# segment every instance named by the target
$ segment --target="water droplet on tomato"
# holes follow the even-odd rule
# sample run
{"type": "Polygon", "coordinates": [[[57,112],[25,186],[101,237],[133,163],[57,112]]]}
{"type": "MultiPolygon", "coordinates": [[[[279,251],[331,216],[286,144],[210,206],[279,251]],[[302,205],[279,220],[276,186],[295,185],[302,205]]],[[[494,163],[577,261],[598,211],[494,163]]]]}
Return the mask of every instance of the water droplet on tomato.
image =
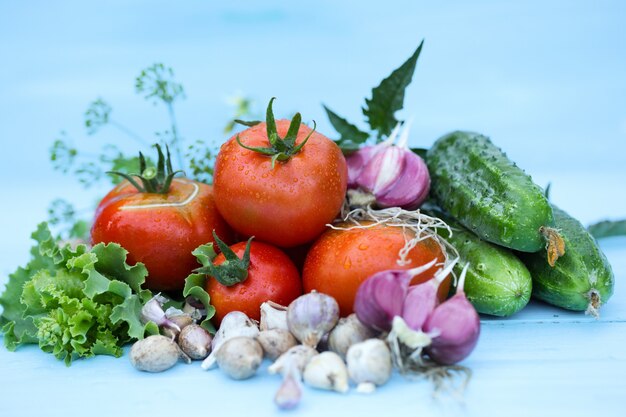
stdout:
{"type": "Polygon", "coordinates": [[[369,245],[361,243],[358,247],[359,250],[367,250],[369,247],[369,245]]]}
{"type": "Polygon", "coordinates": [[[350,257],[346,257],[344,261],[344,269],[350,269],[352,265],[352,261],[351,261],[350,257]]]}

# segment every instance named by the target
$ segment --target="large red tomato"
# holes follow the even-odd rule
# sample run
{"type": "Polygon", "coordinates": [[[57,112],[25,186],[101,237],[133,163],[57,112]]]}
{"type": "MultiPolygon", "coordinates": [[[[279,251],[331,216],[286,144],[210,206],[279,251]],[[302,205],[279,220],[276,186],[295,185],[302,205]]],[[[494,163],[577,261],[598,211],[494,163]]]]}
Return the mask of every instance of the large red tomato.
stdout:
{"type": "Polygon", "coordinates": [[[213,242],[212,230],[226,241],[231,241],[231,231],[216,209],[211,186],[184,178],[174,178],[165,193],[141,192],[127,181],[123,181],[106,195],[100,203],[96,211],[94,223],[91,230],[91,240],[93,244],[101,242],[117,242],[129,252],[128,258],[130,263],[143,262],[148,270],[145,287],[155,290],[176,290],[184,288],[184,280],[198,265],[196,259],[191,253],[199,245],[213,242]]]}
{"type": "Polygon", "coordinates": [[[313,240],[324,231],[325,225],[334,219],[342,207],[347,185],[347,168],[345,159],[335,142],[301,124],[298,113],[291,122],[287,120],[274,121],[269,102],[267,123],[260,123],[234,136],[222,145],[216,159],[214,185],[217,208],[233,229],[245,236],[254,236],[258,239],[282,247],[293,247],[313,240]],[[273,144],[268,140],[268,136],[272,137],[273,144]],[[306,140],[305,146],[298,147],[306,140]]]}
{"type": "MultiPolygon", "coordinates": [[[[210,297],[211,304],[216,308],[214,319],[218,325],[224,316],[231,311],[242,311],[254,320],[260,320],[260,307],[263,302],[270,300],[283,305],[287,305],[296,298],[302,294],[302,285],[299,272],[287,255],[279,249],[271,245],[260,242],[254,241],[250,243],[249,258],[249,263],[245,280],[230,286],[226,286],[213,277],[208,278],[206,286],[206,290],[210,297]]],[[[229,247],[239,259],[243,259],[246,246],[246,242],[240,242],[229,247]]],[[[219,268],[227,259],[223,251],[213,261],[213,265],[219,268]]],[[[228,261],[232,266],[233,260],[228,261]]]]}
{"type": "MultiPolygon", "coordinates": [[[[398,265],[399,253],[407,239],[413,237],[412,232],[404,231],[398,227],[381,225],[365,228],[355,228],[348,230],[339,230],[329,229],[312,246],[305,261],[302,278],[305,292],[315,290],[333,296],[339,304],[342,317],[352,313],[356,293],[359,286],[363,281],[376,272],[393,269],[411,269],[425,264],[436,258],[440,263],[446,259],[439,244],[431,238],[420,241],[408,254],[407,259],[410,263],[403,265],[398,265]]],[[[436,265],[413,279],[412,285],[429,280],[440,267],[436,265]]],[[[450,285],[449,276],[439,287],[438,295],[441,300],[446,298],[450,285]]]]}

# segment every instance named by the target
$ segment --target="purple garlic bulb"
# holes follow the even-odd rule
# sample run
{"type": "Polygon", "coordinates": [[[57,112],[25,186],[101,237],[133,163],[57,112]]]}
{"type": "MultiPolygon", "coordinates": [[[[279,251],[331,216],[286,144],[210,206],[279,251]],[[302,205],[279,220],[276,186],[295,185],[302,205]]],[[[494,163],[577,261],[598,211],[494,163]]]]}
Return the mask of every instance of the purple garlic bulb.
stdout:
{"type": "Polygon", "coordinates": [[[433,311],[439,304],[439,300],[437,293],[439,287],[441,283],[451,272],[458,261],[457,258],[443,269],[441,269],[435,274],[433,278],[421,284],[410,286],[408,290],[405,298],[401,316],[409,328],[416,331],[420,331],[433,311]]]}
{"type": "Polygon", "coordinates": [[[425,323],[423,330],[432,335],[432,344],[425,349],[429,356],[436,362],[443,365],[451,365],[459,362],[466,358],[473,350],[477,343],[480,332],[480,319],[475,309],[465,296],[463,289],[465,277],[469,264],[466,264],[460,277],[456,293],[453,297],[436,307],[425,323]]]}
{"type": "Polygon", "coordinates": [[[359,189],[374,196],[377,206],[384,208],[389,207],[400,207],[406,209],[415,209],[426,199],[430,188],[430,178],[427,166],[421,158],[407,147],[408,133],[408,126],[399,134],[401,125],[397,125],[387,141],[374,146],[365,147],[347,157],[348,169],[348,187],[352,189],[359,189]],[[401,138],[395,143],[398,136],[401,138]]]}
{"type": "Polygon", "coordinates": [[[434,260],[420,267],[409,270],[389,270],[376,273],[369,277],[359,286],[355,298],[354,311],[361,322],[368,327],[378,331],[390,331],[393,318],[402,314],[403,305],[409,286],[411,279],[418,274],[427,270],[435,264],[436,260],[434,260]]]}

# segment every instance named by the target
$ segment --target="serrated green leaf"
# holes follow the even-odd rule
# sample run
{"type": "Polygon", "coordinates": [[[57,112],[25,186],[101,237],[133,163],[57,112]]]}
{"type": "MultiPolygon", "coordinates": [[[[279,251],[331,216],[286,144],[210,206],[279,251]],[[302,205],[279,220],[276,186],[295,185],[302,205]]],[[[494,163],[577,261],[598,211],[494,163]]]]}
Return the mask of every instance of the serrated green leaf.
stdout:
{"type": "Polygon", "coordinates": [[[122,344],[145,335],[158,333],[158,328],[153,324],[143,325],[139,319],[143,302],[151,298],[151,292],[141,288],[147,274],[145,267],[141,263],[131,266],[126,263],[127,251],[116,244],[99,244],[90,250],[84,245],[79,245],[73,250],[69,245],[59,248],[46,225],[42,223],[33,235],[38,243],[31,251],[33,258],[26,268],[20,268],[11,276],[6,290],[0,298],[7,307],[1,316],[5,345],[9,349],[14,349],[21,343],[38,343],[41,349],[52,354],[69,365],[74,359],[90,357],[99,354],[122,355],[122,344]]]}
{"type": "Polygon", "coordinates": [[[609,237],[620,236],[626,236],[626,219],[622,220],[614,221],[605,220],[591,225],[588,227],[588,231],[597,239],[609,237]]]}
{"type": "MultiPolygon", "coordinates": [[[[215,314],[215,309],[210,302],[210,295],[205,291],[207,277],[203,274],[190,274],[185,280],[185,285],[183,291],[183,296],[186,297],[190,296],[193,297],[202,303],[206,311],[206,318],[199,324],[204,328],[211,333],[215,333],[216,330],[210,320],[215,314]]],[[[207,244],[202,246],[208,246],[207,244]]]]}
{"type": "Polygon", "coordinates": [[[416,67],[416,64],[422,49],[423,40],[411,57],[398,68],[395,70],[376,87],[372,91],[372,99],[366,99],[366,107],[363,108],[363,113],[366,117],[371,129],[377,131],[379,139],[389,135],[394,127],[400,122],[395,118],[395,113],[403,108],[405,92],[406,87],[410,84],[416,67]]]}
{"type": "Polygon", "coordinates": [[[335,141],[342,150],[354,151],[358,149],[360,145],[366,142],[369,137],[369,134],[360,130],[356,125],[352,124],[345,119],[341,117],[324,105],[323,106],[331,124],[340,135],[339,139],[335,141]]]}

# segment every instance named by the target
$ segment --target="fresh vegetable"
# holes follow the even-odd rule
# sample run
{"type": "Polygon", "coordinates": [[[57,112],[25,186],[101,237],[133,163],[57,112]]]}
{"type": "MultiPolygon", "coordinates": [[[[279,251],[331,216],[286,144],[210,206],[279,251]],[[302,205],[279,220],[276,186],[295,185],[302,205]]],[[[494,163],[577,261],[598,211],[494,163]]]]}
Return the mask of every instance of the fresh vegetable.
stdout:
{"type": "Polygon", "coordinates": [[[452,234],[443,228],[439,230],[443,237],[456,248],[461,258],[455,269],[456,273],[460,274],[464,265],[469,264],[464,290],[465,295],[479,313],[506,317],[514,314],[526,306],[530,299],[532,288],[532,281],[531,274],[523,263],[508,249],[492,244],[481,239],[454,220],[439,211],[434,211],[433,214],[442,219],[452,228],[452,234]]]}
{"type": "Polygon", "coordinates": [[[274,246],[264,243],[250,240],[237,243],[229,247],[216,236],[214,237],[221,251],[214,260],[195,272],[209,274],[206,284],[206,290],[216,311],[214,319],[218,324],[227,313],[234,311],[242,311],[255,320],[260,320],[260,307],[263,302],[270,301],[281,304],[288,304],[302,294],[302,287],[299,272],[286,254],[274,246]]]}
{"type": "Polygon", "coordinates": [[[486,137],[476,133],[456,131],[437,140],[427,154],[427,161],[432,181],[432,193],[441,207],[484,240],[519,251],[534,252],[547,248],[548,254],[547,261],[553,266],[558,258],[564,254],[563,241],[554,227],[554,218],[551,207],[541,189],[497,147],[486,137]]]}
{"type": "Polygon", "coordinates": [[[217,208],[227,221],[236,231],[245,236],[254,236],[258,239],[282,247],[292,247],[312,241],[323,232],[326,224],[332,222],[342,207],[346,190],[347,169],[345,160],[338,146],[326,137],[306,126],[301,126],[301,117],[298,112],[291,121],[283,120],[275,121],[272,109],[273,98],[268,105],[266,122],[257,124],[235,135],[222,145],[216,159],[214,185],[217,208]]]}
{"type": "Polygon", "coordinates": [[[520,254],[522,259],[528,268],[533,278],[533,296],[548,303],[570,310],[583,311],[597,317],[601,306],[607,302],[613,293],[614,283],[614,277],[610,264],[595,240],[581,224],[562,210],[553,205],[556,221],[556,226],[562,234],[568,249],[566,253],[553,269],[545,266],[545,254],[520,254]]]}
{"type": "Polygon", "coordinates": [[[279,408],[284,409],[291,409],[297,407],[302,395],[301,381],[303,372],[310,360],[319,353],[313,348],[306,345],[298,345],[291,348],[279,357],[268,369],[269,374],[279,374],[283,376],[283,381],[276,393],[274,401],[279,408]]]}
{"type": "Polygon", "coordinates": [[[263,357],[263,351],[261,346],[255,339],[248,337],[234,337],[224,342],[216,355],[216,361],[220,369],[230,377],[236,380],[248,379],[254,375],[261,364],[263,357]]]}
{"type": "Polygon", "coordinates": [[[348,372],[350,377],[357,385],[357,391],[364,393],[371,393],[378,386],[385,384],[391,376],[392,368],[391,352],[385,342],[379,339],[370,339],[353,345],[348,349],[346,357],[348,372]]]}
{"type": "Polygon", "coordinates": [[[193,360],[201,360],[206,358],[210,352],[211,348],[212,338],[210,334],[203,328],[196,324],[191,324],[184,327],[180,332],[178,336],[178,343],[182,351],[193,360]]]}
{"type": "Polygon", "coordinates": [[[176,343],[171,339],[167,337],[159,335],[152,335],[134,343],[130,351],[129,357],[132,365],[138,370],[152,373],[161,372],[171,368],[178,362],[181,357],[184,358],[184,355],[176,343]]]}
{"type": "Polygon", "coordinates": [[[409,285],[415,276],[425,272],[437,263],[436,257],[428,263],[410,270],[390,270],[378,272],[369,277],[359,285],[354,302],[354,310],[359,320],[368,327],[377,331],[390,331],[391,323],[395,316],[401,315],[403,307],[403,302],[407,295],[409,285]]]}
{"type": "MultiPolygon", "coordinates": [[[[305,292],[315,290],[330,295],[336,299],[340,306],[341,316],[346,316],[353,312],[354,300],[359,285],[367,278],[377,272],[394,269],[409,269],[422,265],[436,258],[438,263],[445,262],[445,255],[439,242],[425,231],[417,233],[408,226],[403,228],[400,223],[395,226],[388,222],[384,224],[367,219],[356,223],[342,223],[327,231],[313,244],[307,256],[303,270],[302,278],[305,292]]],[[[432,277],[438,267],[433,265],[429,270],[415,277],[413,283],[422,282],[432,277]]],[[[448,294],[450,281],[446,280],[440,287],[439,295],[443,300],[448,294]]],[[[429,222],[424,217],[424,225],[429,222]]]]}
{"type": "Polygon", "coordinates": [[[364,325],[357,317],[356,314],[352,314],[344,318],[340,318],[337,324],[328,335],[328,344],[329,350],[338,354],[341,358],[345,359],[347,351],[351,345],[367,340],[376,336],[377,332],[364,325]]]}
{"type": "Polygon", "coordinates": [[[10,351],[25,343],[37,343],[43,351],[53,354],[68,365],[75,359],[102,354],[122,356],[122,345],[135,339],[142,339],[144,334],[159,333],[155,323],[141,324],[141,305],[151,299],[153,294],[142,288],[147,272],[145,266],[139,263],[131,266],[126,263],[128,252],[117,244],[99,244],[90,249],[83,244],[73,248],[68,245],[60,247],[52,236],[46,224],[42,222],[32,236],[37,243],[31,250],[32,259],[26,266],[11,274],[5,291],[0,298],[3,311],[0,319],[5,345],[10,351]]]}
{"type": "Polygon", "coordinates": [[[437,296],[438,289],[445,278],[450,274],[457,263],[458,258],[447,265],[444,269],[440,271],[431,279],[423,283],[409,287],[403,300],[401,304],[401,316],[409,327],[416,330],[421,330],[426,321],[440,302],[437,296]]]}
{"type": "Polygon", "coordinates": [[[372,204],[378,207],[399,207],[407,209],[414,209],[423,203],[428,195],[430,184],[430,179],[427,167],[424,161],[407,147],[409,129],[406,125],[401,134],[398,124],[387,140],[377,145],[363,147],[347,157],[348,171],[348,187],[352,190],[349,196],[351,205],[359,204],[363,205],[372,204]]]}
{"type": "Polygon", "coordinates": [[[310,293],[302,295],[294,300],[290,303],[287,312],[287,322],[289,330],[302,344],[316,348],[323,336],[329,332],[336,324],[339,318],[339,307],[335,299],[327,295],[314,291],[310,293]]]}
{"type": "Polygon", "coordinates": [[[460,276],[455,295],[435,308],[426,321],[423,330],[432,335],[432,343],[424,349],[430,358],[442,365],[451,365],[459,362],[466,358],[473,350],[478,340],[480,332],[480,320],[478,314],[466,297],[463,290],[468,266],[467,263],[460,276]]]}
{"type": "Polygon", "coordinates": [[[261,304],[260,313],[260,330],[283,329],[288,331],[287,316],[287,307],[271,301],[268,301],[261,304]]]}
{"type": "Polygon", "coordinates": [[[157,168],[146,167],[144,156],[140,154],[140,174],[133,177],[119,172],[126,180],[109,192],[101,201],[96,211],[91,233],[92,243],[106,242],[116,242],[129,250],[129,262],[143,262],[149,271],[145,287],[155,290],[179,290],[183,289],[185,279],[197,265],[192,251],[199,246],[213,241],[212,232],[214,231],[225,240],[231,241],[231,230],[216,210],[211,187],[202,183],[182,178],[174,178],[175,173],[172,168],[168,150],[166,159],[157,144],[158,160],[157,168]]]}
{"type": "Polygon", "coordinates": [[[256,339],[262,346],[265,356],[272,360],[276,360],[281,355],[291,348],[298,344],[296,338],[287,330],[280,328],[273,328],[275,329],[262,330],[256,339]]]}
{"type": "Polygon", "coordinates": [[[211,352],[207,358],[202,363],[201,367],[205,370],[212,369],[216,363],[216,355],[226,341],[232,338],[239,337],[257,338],[259,334],[259,330],[257,326],[245,313],[238,311],[234,311],[227,314],[222,320],[219,328],[215,334],[211,344],[211,352]]]}
{"type": "Polygon", "coordinates": [[[335,353],[330,351],[326,351],[315,356],[309,361],[304,370],[303,377],[305,384],[318,389],[331,390],[342,393],[346,393],[349,389],[348,378],[348,371],[346,365],[341,357],[335,353]]]}

